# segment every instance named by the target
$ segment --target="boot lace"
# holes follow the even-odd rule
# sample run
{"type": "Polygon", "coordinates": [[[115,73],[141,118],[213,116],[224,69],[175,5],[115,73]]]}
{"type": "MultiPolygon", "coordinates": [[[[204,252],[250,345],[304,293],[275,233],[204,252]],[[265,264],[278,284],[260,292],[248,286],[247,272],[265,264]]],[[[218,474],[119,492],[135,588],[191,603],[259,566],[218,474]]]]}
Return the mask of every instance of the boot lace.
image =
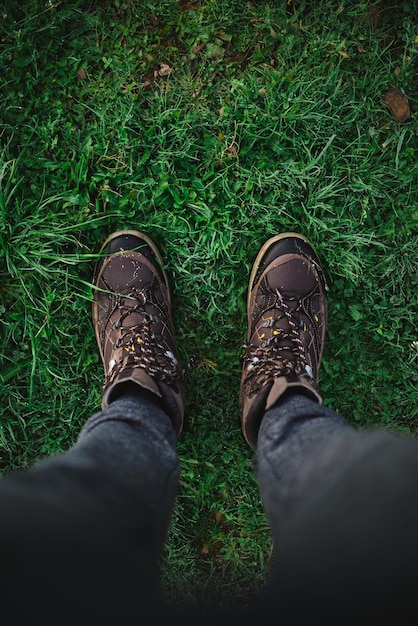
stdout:
{"type": "Polygon", "coordinates": [[[286,319],[288,324],[288,330],[273,331],[273,336],[257,345],[250,343],[244,344],[245,354],[243,358],[243,366],[246,373],[244,388],[247,394],[251,397],[276,378],[284,376],[298,376],[307,378],[312,386],[317,386],[313,378],[312,369],[307,361],[305,345],[300,338],[300,329],[306,330],[310,329],[295,316],[303,309],[302,301],[295,298],[288,297],[289,302],[298,302],[292,310],[278,289],[275,293],[274,309],[279,312],[276,316],[272,314],[271,319],[263,321],[261,327],[274,327],[279,320],[286,319]],[[293,354],[293,359],[282,353],[293,354]]]}
{"type": "Polygon", "coordinates": [[[133,313],[140,313],[143,318],[142,322],[123,329],[120,336],[116,341],[114,348],[123,348],[123,357],[118,361],[110,362],[111,369],[105,381],[104,390],[113,383],[121,371],[127,367],[131,369],[138,368],[145,370],[151,377],[164,382],[178,392],[178,382],[184,378],[177,358],[164,338],[163,334],[154,334],[152,326],[156,324],[162,324],[166,332],[170,332],[165,321],[160,315],[147,313],[143,310],[147,304],[156,307],[155,303],[147,297],[145,291],[134,290],[125,296],[118,298],[115,306],[109,315],[109,319],[117,308],[120,312],[120,318],[113,324],[114,329],[120,328],[124,320],[133,313]],[[125,299],[136,300],[136,304],[128,306],[124,304],[125,299]]]}

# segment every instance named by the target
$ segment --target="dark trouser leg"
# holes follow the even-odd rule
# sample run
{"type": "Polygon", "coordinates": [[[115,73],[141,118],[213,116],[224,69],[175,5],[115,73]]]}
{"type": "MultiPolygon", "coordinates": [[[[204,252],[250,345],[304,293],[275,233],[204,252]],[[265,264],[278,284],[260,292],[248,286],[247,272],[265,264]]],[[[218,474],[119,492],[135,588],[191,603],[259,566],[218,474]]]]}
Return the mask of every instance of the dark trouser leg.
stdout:
{"type": "Polygon", "coordinates": [[[134,395],[121,397],[87,422],[76,445],[65,454],[47,460],[26,471],[8,477],[0,482],[0,527],[3,611],[6,603],[13,607],[15,618],[28,618],[28,623],[33,623],[41,615],[43,623],[88,623],[90,615],[93,623],[123,623],[123,614],[142,616],[155,608],[155,598],[159,592],[159,561],[177,489],[179,466],[175,448],[176,440],[170,420],[153,397],[145,392],[141,398],[134,395]]]}
{"type": "Polygon", "coordinates": [[[340,416],[302,396],[289,395],[266,413],[261,426],[255,464],[265,509],[271,525],[275,546],[275,552],[268,595],[269,610],[294,622],[315,618],[336,623],[346,623],[405,618],[417,617],[416,601],[418,585],[418,441],[380,432],[356,432],[340,416]]]}

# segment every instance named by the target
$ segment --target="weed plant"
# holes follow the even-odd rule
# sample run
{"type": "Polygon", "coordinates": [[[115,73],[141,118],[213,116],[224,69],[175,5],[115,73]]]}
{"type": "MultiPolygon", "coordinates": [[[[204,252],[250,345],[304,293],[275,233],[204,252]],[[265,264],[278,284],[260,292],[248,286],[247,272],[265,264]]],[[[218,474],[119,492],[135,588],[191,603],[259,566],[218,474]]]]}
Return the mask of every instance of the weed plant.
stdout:
{"type": "Polygon", "coordinates": [[[203,0],[196,2],[114,0],[110,2],[20,0],[2,3],[0,38],[1,136],[0,308],[1,316],[0,462],[3,474],[65,450],[74,443],[84,422],[100,405],[103,375],[90,317],[91,275],[100,245],[113,230],[135,227],[151,236],[162,251],[172,282],[176,334],[184,365],[195,356],[197,364],[187,380],[187,422],[178,446],[182,467],[179,492],[164,556],[163,571],[166,594],[174,601],[212,599],[228,604],[245,602],[264,585],[272,543],[252,469],[252,454],[240,433],[238,401],[242,348],[246,331],[245,300],[250,267],[263,241],[282,231],[300,231],[310,238],[323,262],[329,285],[329,326],[320,383],[326,404],[343,414],[357,428],[381,428],[416,434],[418,411],[418,306],[417,103],[418,13],[416,2],[383,2],[372,21],[367,1],[203,0]],[[409,97],[412,119],[400,124],[382,104],[383,92],[395,85],[409,97]]]}

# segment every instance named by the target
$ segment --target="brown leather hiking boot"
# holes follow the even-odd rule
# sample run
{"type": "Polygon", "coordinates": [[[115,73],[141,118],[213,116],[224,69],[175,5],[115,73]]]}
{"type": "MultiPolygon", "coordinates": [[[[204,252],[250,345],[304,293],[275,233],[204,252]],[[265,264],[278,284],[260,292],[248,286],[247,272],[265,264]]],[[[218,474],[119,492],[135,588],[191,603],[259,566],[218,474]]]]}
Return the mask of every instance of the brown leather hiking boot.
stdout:
{"type": "Polygon", "coordinates": [[[105,371],[105,381],[102,408],[107,406],[118,386],[127,382],[135,383],[160,397],[167,412],[171,418],[177,434],[181,431],[184,414],[184,390],[177,349],[173,334],[170,295],[168,280],[159,251],[154,244],[146,235],[134,230],[127,230],[113,233],[106,241],[101,250],[106,257],[97,264],[94,281],[96,287],[93,305],[93,320],[98,344],[105,371]]]}
{"type": "Polygon", "coordinates": [[[260,423],[265,411],[273,406],[280,396],[289,388],[298,388],[321,404],[322,399],[318,389],[318,375],[323,349],[327,320],[326,281],[318,258],[307,238],[295,233],[286,233],[271,238],[263,245],[254,263],[249,283],[247,312],[248,316],[248,340],[246,344],[240,393],[241,422],[244,435],[251,447],[255,450],[260,423]]]}

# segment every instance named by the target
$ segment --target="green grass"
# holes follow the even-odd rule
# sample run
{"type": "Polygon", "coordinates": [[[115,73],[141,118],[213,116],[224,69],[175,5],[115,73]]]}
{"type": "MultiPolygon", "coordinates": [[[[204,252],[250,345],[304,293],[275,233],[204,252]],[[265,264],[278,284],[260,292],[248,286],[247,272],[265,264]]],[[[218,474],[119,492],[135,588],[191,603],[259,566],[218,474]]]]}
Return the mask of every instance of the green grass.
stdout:
{"type": "Polygon", "coordinates": [[[418,297],[417,110],[418,8],[416,2],[384,1],[378,27],[370,28],[366,2],[319,0],[312,2],[205,0],[181,9],[174,0],[54,3],[26,0],[3,4],[0,35],[1,141],[0,249],[1,339],[0,463],[3,474],[70,447],[84,422],[100,405],[102,370],[90,318],[91,274],[100,245],[114,229],[140,228],[154,239],[162,251],[173,285],[176,335],[184,364],[196,354],[197,366],[187,381],[187,424],[178,446],[182,464],[181,482],[164,558],[164,585],[172,600],[210,598],[243,602],[263,586],[272,545],[252,468],[252,455],[239,430],[238,399],[242,348],[246,330],[245,298],[250,267],[261,244],[272,234],[293,229],[308,235],[321,257],[328,277],[330,321],[320,384],[326,402],[358,427],[377,427],[416,434],[418,413],[418,297]],[[409,96],[412,121],[400,125],[381,102],[384,91],[396,85],[409,96]],[[172,70],[167,76],[157,74],[163,63],[172,70]]]}

